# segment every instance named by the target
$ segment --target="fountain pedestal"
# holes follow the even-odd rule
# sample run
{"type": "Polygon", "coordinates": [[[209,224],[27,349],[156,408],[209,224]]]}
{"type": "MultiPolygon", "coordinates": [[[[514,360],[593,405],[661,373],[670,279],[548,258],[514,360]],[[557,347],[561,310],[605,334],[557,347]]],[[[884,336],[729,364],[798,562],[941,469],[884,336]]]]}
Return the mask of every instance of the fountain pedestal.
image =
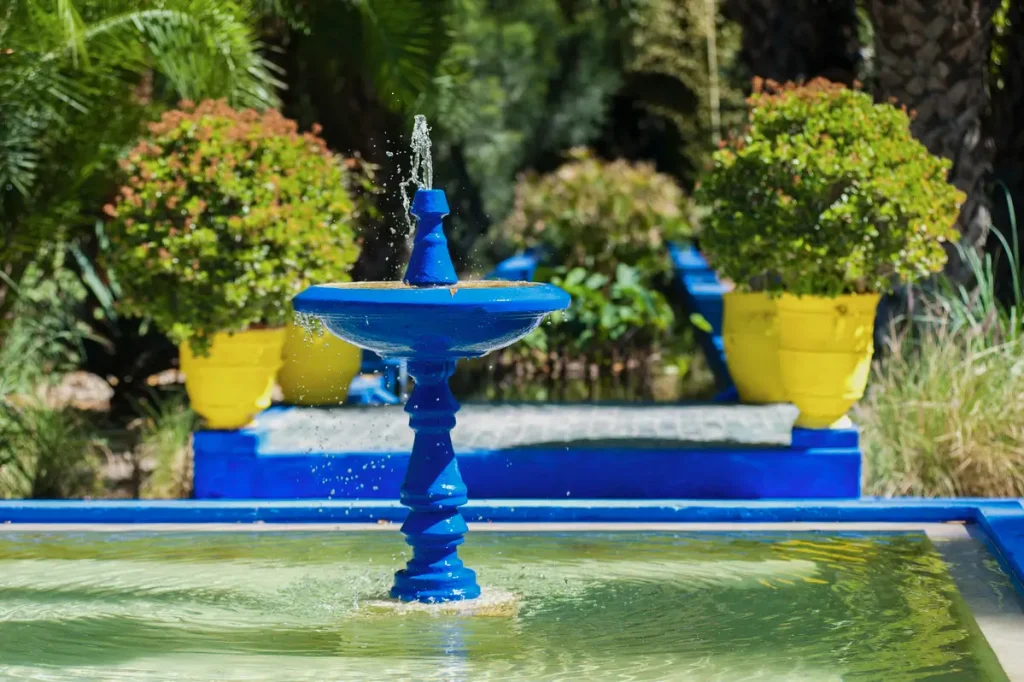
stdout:
{"type": "Polygon", "coordinates": [[[443,190],[419,189],[413,197],[410,212],[418,219],[413,249],[403,283],[388,282],[327,284],[310,287],[292,301],[295,312],[318,317],[329,332],[348,342],[388,358],[406,359],[416,385],[406,408],[415,437],[400,498],[410,511],[401,529],[414,553],[404,569],[397,572],[390,595],[401,603],[447,604],[476,599],[486,610],[504,612],[512,601],[494,591],[487,606],[474,572],[462,564],[457,551],[468,529],[458,509],[468,501],[467,490],[459,471],[450,435],[459,406],[447,384],[459,358],[478,357],[513,343],[535,329],[548,313],[567,308],[571,300],[563,290],[548,284],[497,282],[458,282],[448,251],[441,221],[449,209],[443,190]]]}
{"type": "Polygon", "coordinates": [[[448,601],[477,598],[481,592],[475,572],[464,566],[457,553],[458,546],[463,543],[468,527],[457,508],[468,502],[467,490],[459,471],[450,435],[459,405],[448,387],[448,380],[455,370],[455,361],[413,361],[408,370],[417,383],[405,409],[410,415],[410,425],[416,434],[400,499],[411,510],[401,529],[414,552],[405,569],[397,571],[391,597],[406,601],[448,601]]]}

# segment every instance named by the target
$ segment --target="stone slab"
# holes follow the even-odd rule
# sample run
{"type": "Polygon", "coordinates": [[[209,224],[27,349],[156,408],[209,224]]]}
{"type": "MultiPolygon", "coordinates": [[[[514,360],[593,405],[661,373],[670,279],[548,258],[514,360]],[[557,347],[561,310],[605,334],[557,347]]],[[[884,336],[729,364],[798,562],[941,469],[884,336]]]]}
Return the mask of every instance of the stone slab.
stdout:
{"type": "MultiPolygon", "coordinates": [[[[580,405],[520,404],[514,405],[468,404],[459,411],[452,439],[456,452],[505,450],[538,446],[581,444],[612,444],[625,441],[667,445],[689,443],[789,446],[798,410],[790,405],[750,406],[727,405],[580,405]]],[[[414,436],[408,425],[408,416],[401,407],[308,408],[272,409],[259,416],[252,430],[260,433],[260,452],[265,455],[310,452],[392,453],[411,450],[414,436]]]]}

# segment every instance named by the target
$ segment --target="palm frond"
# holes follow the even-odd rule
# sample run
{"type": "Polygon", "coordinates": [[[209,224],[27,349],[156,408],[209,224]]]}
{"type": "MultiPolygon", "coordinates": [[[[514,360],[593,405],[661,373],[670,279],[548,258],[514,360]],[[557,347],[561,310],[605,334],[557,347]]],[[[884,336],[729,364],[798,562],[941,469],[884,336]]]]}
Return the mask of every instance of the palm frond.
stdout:
{"type": "Polygon", "coordinates": [[[392,109],[401,110],[410,108],[431,83],[436,67],[450,42],[450,36],[445,21],[447,0],[367,0],[357,5],[363,21],[361,31],[366,64],[373,78],[376,91],[383,102],[392,109]]]}
{"type": "Polygon", "coordinates": [[[79,66],[80,62],[84,65],[88,65],[88,54],[86,50],[85,25],[79,13],[72,0],[56,0],[56,11],[63,33],[63,39],[71,48],[71,56],[74,66],[79,66]]]}
{"type": "MultiPolygon", "coordinates": [[[[207,0],[189,0],[177,8],[169,7],[126,12],[112,15],[90,25],[81,33],[84,44],[102,43],[109,49],[114,48],[131,63],[140,61],[139,48],[152,58],[152,67],[167,79],[178,97],[186,99],[225,98],[234,105],[264,108],[278,104],[276,92],[284,84],[275,76],[279,69],[261,55],[262,46],[232,3],[218,3],[207,0]]],[[[46,55],[43,59],[58,59],[72,52],[73,45],[66,42],[46,55]]]]}

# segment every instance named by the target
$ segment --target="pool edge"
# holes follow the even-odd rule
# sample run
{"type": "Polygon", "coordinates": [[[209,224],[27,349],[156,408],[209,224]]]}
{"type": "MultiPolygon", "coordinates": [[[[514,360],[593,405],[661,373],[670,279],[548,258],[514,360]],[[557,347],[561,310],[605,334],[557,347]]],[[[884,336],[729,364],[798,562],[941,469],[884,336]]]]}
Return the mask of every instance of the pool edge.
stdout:
{"type": "MultiPolygon", "coordinates": [[[[1024,501],[1017,499],[864,499],[847,501],[798,500],[768,501],[628,500],[476,500],[463,507],[463,515],[469,522],[535,523],[554,522],[638,523],[887,523],[929,523],[962,522],[976,524],[988,537],[1003,568],[1011,576],[1019,593],[1024,597],[1024,501]]],[[[227,500],[83,500],[59,501],[37,500],[0,500],[0,524],[145,524],[360,523],[401,522],[408,511],[396,501],[372,500],[227,500]]]]}

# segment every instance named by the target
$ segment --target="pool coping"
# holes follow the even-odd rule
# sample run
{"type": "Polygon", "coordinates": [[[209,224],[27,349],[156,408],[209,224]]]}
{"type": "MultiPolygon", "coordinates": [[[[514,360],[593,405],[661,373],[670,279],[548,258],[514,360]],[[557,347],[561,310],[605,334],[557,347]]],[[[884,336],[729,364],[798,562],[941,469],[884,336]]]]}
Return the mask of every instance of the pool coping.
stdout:
{"type": "MultiPolygon", "coordinates": [[[[635,500],[476,500],[461,508],[464,517],[471,523],[527,524],[552,523],[665,524],[851,523],[941,523],[958,522],[976,524],[990,541],[994,553],[1024,598],[1024,499],[888,499],[866,498],[846,501],[794,500],[770,501],[635,500]]],[[[396,501],[370,500],[0,500],[0,524],[42,524],[65,525],[122,524],[370,524],[402,522],[408,511],[396,501]]]]}

